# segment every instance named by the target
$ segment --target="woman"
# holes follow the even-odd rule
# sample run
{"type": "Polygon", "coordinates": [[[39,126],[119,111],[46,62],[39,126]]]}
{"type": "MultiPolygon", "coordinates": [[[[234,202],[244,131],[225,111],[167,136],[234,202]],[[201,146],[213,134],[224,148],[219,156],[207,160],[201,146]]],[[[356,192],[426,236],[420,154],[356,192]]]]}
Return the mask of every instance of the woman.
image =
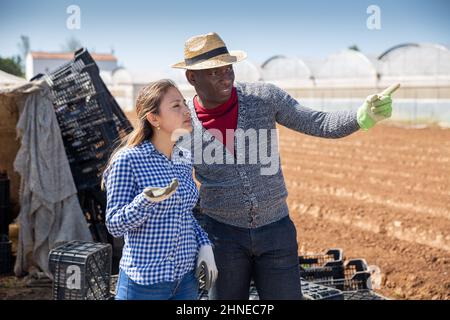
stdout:
{"type": "Polygon", "coordinates": [[[136,104],[136,110],[139,122],[133,132],[128,135],[112,156],[103,177],[107,195],[106,225],[110,233],[116,237],[124,236],[124,245],[115,299],[173,299],[192,300],[198,297],[198,286],[195,271],[199,272],[201,265],[205,264],[210,273],[207,275],[213,280],[218,276],[210,241],[193,216],[192,210],[198,199],[198,191],[192,177],[192,165],[187,152],[174,145],[179,135],[192,131],[189,112],[183,97],[171,80],[161,80],[144,87],[139,93],[136,104]]]}

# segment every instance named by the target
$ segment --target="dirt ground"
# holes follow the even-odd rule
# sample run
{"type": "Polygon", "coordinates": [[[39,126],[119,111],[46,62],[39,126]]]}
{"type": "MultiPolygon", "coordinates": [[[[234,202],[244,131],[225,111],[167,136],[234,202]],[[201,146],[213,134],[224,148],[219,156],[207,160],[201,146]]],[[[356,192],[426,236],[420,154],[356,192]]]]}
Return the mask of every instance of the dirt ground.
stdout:
{"type": "Polygon", "coordinates": [[[300,253],[321,252],[328,248],[342,248],[347,258],[365,258],[369,265],[375,265],[380,268],[382,277],[380,293],[395,299],[450,299],[450,129],[430,128],[415,129],[390,125],[380,125],[366,133],[361,131],[342,139],[332,140],[308,136],[280,127],[280,146],[283,172],[289,192],[288,201],[291,215],[297,227],[300,253]]]}
{"type": "Polygon", "coordinates": [[[36,283],[25,277],[23,278],[17,278],[13,276],[0,276],[0,300],[52,300],[52,293],[51,282],[45,281],[45,283],[36,283]]]}
{"type": "MultiPolygon", "coordinates": [[[[297,227],[300,254],[323,252],[328,248],[342,248],[346,258],[365,258],[368,264],[379,266],[382,276],[381,287],[377,292],[394,299],[450,299],[450,129],[442,129],[434,127],[417,129],[391,125],[380,125],[367,132],[358,132],[346,138],[335,140],[316,138],[297,133],[285,128],[280,128],[280,145],[283,171],[289,192],[288,201],[291,216],[297,227]]],[[[27,280],[13,277],[0,277],[0,299],[51,299],[51,288],[47,285],[27,285],[27,280]]]]}

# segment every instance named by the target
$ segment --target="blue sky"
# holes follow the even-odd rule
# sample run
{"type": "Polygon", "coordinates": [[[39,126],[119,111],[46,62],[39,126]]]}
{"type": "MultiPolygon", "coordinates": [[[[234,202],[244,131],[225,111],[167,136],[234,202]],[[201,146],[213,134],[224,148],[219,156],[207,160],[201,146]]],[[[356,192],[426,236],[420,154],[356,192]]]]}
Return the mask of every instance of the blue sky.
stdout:
{"type": "Polygon", "coordinates": [[[20,35],[30,36],[31,50],[59,51],[68,38],[75,37],[91,51],[110,52],[113,47],[120,64],[135,72],[149,72],[165,70],[169,65],[182,59],[184,41],[191,36],[212,31],[218,32],[225,41],[230,50],[236,49],[245,50],[252,61],[259,63],[276,54],[314,58],[321,58],[354,44],[367,54],[379,54],[394,45],[407,42],[437,42],[448,46],[450,42],[450,1],[444,0],[356,0],[328,1],[322,0],[306,1],[300,0],[246,1],[242,0],[214,1],[181,1],[166,0],[162,1],[50,0],[0,0],[0,57],[19,54],[18,46],[20,35]],[[366,12],[367,7],[373,4],[381,8],[381,30],[369,30],[365,24],[369,16],[366,12]],[[66,11],[67,7],[74,4],[81,8],[81,30],[68,30],[66,24],[69,15],[66,11]]]}

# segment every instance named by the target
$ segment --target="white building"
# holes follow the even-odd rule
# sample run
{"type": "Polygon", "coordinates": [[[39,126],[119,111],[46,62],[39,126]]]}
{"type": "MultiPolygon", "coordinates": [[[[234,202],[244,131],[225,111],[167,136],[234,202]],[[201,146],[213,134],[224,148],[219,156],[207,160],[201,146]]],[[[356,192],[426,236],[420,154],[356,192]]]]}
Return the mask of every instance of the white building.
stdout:
{"type": "MultiPolygon", "coordinates": [[[[74,58],[73,52],[59,53],[46,52],[38,51],[32,51],[28,53],[26,60],[26,79],[29,80],[36,75],[40,73],[48,73],[56,69],[63,64],[69,61],[74,58]]],[[[114,55],[110,54],[91,53],[91,55],[99,67],[100,71],[112,72],[118,67],[117,63],[117,59],[114,55]]]]}

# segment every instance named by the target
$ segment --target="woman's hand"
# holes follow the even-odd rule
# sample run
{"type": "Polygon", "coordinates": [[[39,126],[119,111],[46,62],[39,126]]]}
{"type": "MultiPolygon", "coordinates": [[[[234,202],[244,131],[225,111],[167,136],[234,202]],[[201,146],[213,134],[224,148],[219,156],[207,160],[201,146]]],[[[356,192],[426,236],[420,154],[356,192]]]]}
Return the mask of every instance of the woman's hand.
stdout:
{"type": "Polygon", "coordinates": [[[149,187],[145,188],[143,192],[145,196],[149,201],[154,202],[159,202],[163,201],[168,198],[174,193],[175,193],[178,186],[178,179],[174,178],[170,184],[166,187],[149,187]]]}

